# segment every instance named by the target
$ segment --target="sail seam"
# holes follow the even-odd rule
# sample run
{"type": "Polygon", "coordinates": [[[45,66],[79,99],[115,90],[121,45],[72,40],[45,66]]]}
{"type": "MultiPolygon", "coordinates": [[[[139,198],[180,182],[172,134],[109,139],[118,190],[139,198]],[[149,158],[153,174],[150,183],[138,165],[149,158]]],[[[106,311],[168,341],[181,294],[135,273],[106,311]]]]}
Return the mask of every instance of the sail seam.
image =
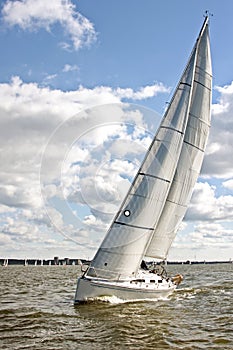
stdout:
{"type": "Polygon", "coordinates": [[[197,65],[196,68],[197,68],[206,74],[209,75],[210,78],[212,78],[212,75],[204,69],[197,65]]]}
{"type": "Polygon", "coordinates": [[[134,225],[121,222],[117,221],[115,221],[115,224],[123,225],[135,228],[146,230],[154,230],[154,228],[141,226],[134,225]]]}
{"type": "Polygon", "coordinates": [[[211,88],[208,87],[202,83],[196,80],[193,81],[198,84],[199,84],[204,87],[210,91],[211,91],[211,88]]]}
{"type": "Polygon", "coordinates": [[[210,123],[208,123],[199,117],[191,113],[189,113],[190,116],[194,118],[199,120],[201,122],[209,127],[210,127],[210,123]]]}
{"type": "Polygon", "coordinates": [[[141,175],[146,176],[158,179],[162,181],[164,181],[168,183],[170,183],[170,180],[168,180],[164,178],[159,177],[155,175],[143,173],[141,172],[138,174],[141,175]]]}
{"type": "Polygon", "coordinates": [[[177,205],[181,207],[187,208],[187,205],[183,205],[178,202],[179,201],[174,201],[167,199],[167,202],[169,202],[177,205]]]}
{"type": "Polygon", "coordinates": [[[192,146],[202,152],[204,152],[204,150],[193,144],[189,142],[185,141],[183,142],[191,146],[192,146]]]}

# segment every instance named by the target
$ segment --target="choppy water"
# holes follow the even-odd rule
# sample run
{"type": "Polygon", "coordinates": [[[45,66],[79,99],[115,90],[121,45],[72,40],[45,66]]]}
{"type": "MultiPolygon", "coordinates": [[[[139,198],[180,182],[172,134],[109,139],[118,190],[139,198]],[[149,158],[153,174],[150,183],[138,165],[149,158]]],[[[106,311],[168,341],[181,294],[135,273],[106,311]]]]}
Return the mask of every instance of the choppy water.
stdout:
{"type": "Polygon", "coordinates": [[[73,307],[73,300],[79,268],[75,266],[11,266],[0,268],[0,350],[6,349],[55,350],[60,349],[67,350],[79,349],[86,350],[105,349],[211,349],[233,349],[233,264],[218,264],[214,265],[180,265],[167,267],[174,273],[181,273],[185,276],[185,280],[178,290],[168,299],[155,302],[120,303],[113,298],[110,303],[104,302],[77,306],[73,307]]]}

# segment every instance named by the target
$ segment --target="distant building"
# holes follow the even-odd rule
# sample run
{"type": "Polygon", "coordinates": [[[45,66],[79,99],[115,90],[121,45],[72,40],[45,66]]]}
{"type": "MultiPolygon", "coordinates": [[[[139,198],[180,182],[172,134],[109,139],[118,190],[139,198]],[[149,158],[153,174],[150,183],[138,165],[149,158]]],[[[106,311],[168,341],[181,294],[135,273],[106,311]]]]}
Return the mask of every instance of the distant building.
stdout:
{"type": "Polygon", "coordinates": [[[59,265],[59,257],[55,256],[57,257],[54,257],[54,263],[55,265],[59,265]]]}

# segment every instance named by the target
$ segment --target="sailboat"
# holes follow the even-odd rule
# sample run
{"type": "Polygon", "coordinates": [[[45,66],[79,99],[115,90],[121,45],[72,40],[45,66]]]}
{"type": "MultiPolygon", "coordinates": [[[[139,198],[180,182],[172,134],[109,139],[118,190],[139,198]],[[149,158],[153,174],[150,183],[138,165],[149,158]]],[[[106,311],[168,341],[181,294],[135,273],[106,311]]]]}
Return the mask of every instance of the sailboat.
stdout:
{"type": "Polygon", "coordinates": [[[4,261],[2,265],[2,266],[7,267],[8,265],[8,259],[4,259],[4,261]]]}
{"type": "Polygon", "coordinates": [[[106,235],[89,266],[82,276],[78,278],[74,304],[106,296],[114,296],[125,301],[164,298],[168,297],[177,287],[183,277],[179,275],[168,277],[164,267],[159,271],[157,266],[148,267],[144,260],[148,258],[161,261],[166,261],[169,250],[181,222],[184,216],[201,168],[210,127],[210,112],[212,93],[212,75],[209,32],[209,16],[206,15],[201,29],[183,73],[159,127],[142,163],[120,208],[116,214],[106,235]]]}

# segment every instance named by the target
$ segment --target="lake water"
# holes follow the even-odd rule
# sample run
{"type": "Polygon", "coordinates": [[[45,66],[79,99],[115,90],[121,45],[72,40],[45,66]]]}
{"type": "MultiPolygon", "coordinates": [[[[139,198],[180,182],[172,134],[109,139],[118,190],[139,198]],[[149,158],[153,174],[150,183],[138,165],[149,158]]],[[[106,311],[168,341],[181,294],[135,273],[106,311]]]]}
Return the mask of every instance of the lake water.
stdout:
{"type": "Polygon", "coordinates": [[[133,349],[225,349],[233,350],[233,264],[216,264],[212,265],[169,265],[168,269],[173,273],[182,273],[185,278],[179,289],[172,294],[167,300],[123,303],[113,299],[109,302],[103,302],[74,306],[73,301],[76,285],[76,279],[80,271],[78,266],[9,266],[0,268],[0,349],[14,350],[18,349],[43,350],[66,350],[80,349],[84,350],[133,349]]]}

